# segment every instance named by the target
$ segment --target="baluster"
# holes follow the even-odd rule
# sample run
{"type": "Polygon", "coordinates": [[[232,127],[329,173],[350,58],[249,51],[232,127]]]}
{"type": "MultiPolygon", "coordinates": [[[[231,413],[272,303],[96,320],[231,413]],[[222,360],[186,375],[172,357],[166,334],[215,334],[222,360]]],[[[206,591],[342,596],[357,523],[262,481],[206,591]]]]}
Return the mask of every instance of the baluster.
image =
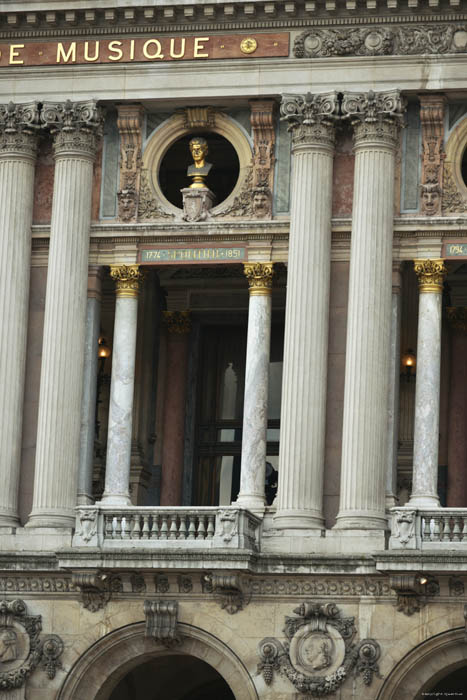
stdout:
{"type": "Polygon", "coordinates": [[[213,514],[208,516],[208,518],[207,539],[212,539],[214,535],[215,529],[215,515],[213,514]]]}
{"type": "Polygon", "coordinates": [[[443,526],[442,535],[441,541],[445,542],[449,542],[450,540],[451,528],[451,519],[449,515],[445,515],[447,516],[441,516],[441,521],[443,526]]]}
{"type": "Polygon", "coordinates": [[[159,538],[159,516],[155,513],[153,513],[152,518],[152,525],[150,534],[150,538],[155,540],[159,538]]]}
{"type": "Polygon", "coordinates": [[[195,529],[196,516],[193,514],[189,514],[189,519],[188,540],[193,540],[195,539],[196,527],[195,529]]]}
{"type": "Polygon", "coordinates": [[[131,538],[134,539],[140,539],[141,530],[140,525],[140,515],[136,513],[133,519],[133,527],[131,533],[131,538]]]}
{"type": "Polygon", "coordinates": [[[129,539],[130,537],[129,533],[130,531],[130,520],[131,519],[126,516],[122,516],[121,527],[121,538],[124,539],[129,539]]]}
{"type": "Polygon", "coordinates": [[[180,517],[180,523],[178,539],[185,540],[186,540],[187,536],[186,519],[186,514],[181,514],[180,517]]]}
{"type": "Polygon", "coordinates": [[[115,526],[114,529],[115,535],[115,539],[121,539],[122,531],[121,523],[121,519],[118,515],[114,517],[114,522],[115,526]]]}
{"type": "Polygon", "coordinates": [[[105,536],[104,534],[105,539],[112,539],[113,535],[112,518],[113,517],[109,515],[105,515],[105,536]]]}
{"type": "Polygon", "coordinates": [[[424,518],[423,516],[423,534],[422,536],[424,541],[430,541],[431,537],[430,518],[425,516],[424,518]]]}
{"type": "Polygon", "coordinates": [[[461,537],[461,541],[465,542],[466,540],[467,542],[467,517],[463,516],[462,515],[463,525],[461,537]]]}
{"type": "Polygon", "coordinates": [[[454,519],[454,527],[452,533],[452,541],[456,541],[457,542],[461,540],[461,520],[460,516],[455,516],[454,519]]]}
{"type": "Polygon", "coordinates": [[[178,515],[174,514],[170,516],[171,523],[170,524],[170,529],[168,539],[173,540],[177,539],[178,534],[177,521],[177,516],[178,515]]]}
{"type": "Polygon", "coordinates": [[[199,515],[197,539],[202,540],[204,540],[206,535],[205,522],[205,516],[203,515],[199,515]]]}
{"type": "Polygon", "coordinates": [[[432,536],[432,540],[436,542],[440,542],[440,517],[438,516],[433,516],[432,520],[434,521],[432,536]]]}
{"type": "Polygon", "coordinates": [[[149,515],[144,513],[143,518],[143,524],[141,538],[145,540],[149,539],[150,532],[149,527],[149,515]]]}
{"type": "Polygon", "coordinates": [[[168,531],[168,516],[165,512],[162,515],[162,525],[161,525],[159,538],[162,539],[167,539],[168,531]]]}

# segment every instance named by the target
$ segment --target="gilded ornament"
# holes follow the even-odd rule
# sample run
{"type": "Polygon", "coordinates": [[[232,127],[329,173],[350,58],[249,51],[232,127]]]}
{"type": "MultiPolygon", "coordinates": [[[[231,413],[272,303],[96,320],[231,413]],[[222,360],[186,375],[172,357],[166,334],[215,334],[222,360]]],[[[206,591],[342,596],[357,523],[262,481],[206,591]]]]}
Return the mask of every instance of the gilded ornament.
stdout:
{"type": "Polygon", "coordinates": [[[467,307],[446,307],[446,314],[451,326],[457,330],[467,331],[467,307]]]}
{"type": "Polygon", "coordinates": [[[271,294],[273,277],[274,271],[272,262],[265,263],[257,262],[253,262],[249,263],[244,263],[244,273],[248,280],[250,296],[268,296],[271,294]]]}
{"type": "Polygon", "coordinates": [[[241,41],[240,48],[243,54],[250,54],[255,52],[257,48],[257,42],[254,38],[250,37],[247,37],[241,41]]]}
{"type": "Polygon", "coordinates": [[[447,272],[443,259],[427,259],[423,260],[414,260],[414,268],[419,280],[419,290],[423,293],[432,293],[441,294],[443,289],[443,281],[444,277],[447,272]]]}
{"type": "Polygon", "coordinates": [[[163,316],[169,333],[178,334],[185,334],[191,332],[191,312],[188,310],[184,311],[163,311],[163,316]]]}
{"type": "Polygon", "coordinates": [[[187,168],[187,175],[193,179],[192,183],[189,187],[194,189],[205,188],[207,187],[205,180],[213,165],[205,160],[208,153],[208,145],[206,139],[196,136],[189,141],[189,147],[194,163],[187,168]]]}
{"type": "Polygon", "coordinates": [[[121,298],[122,297],[134,298],[138,296],[141,284],[144,278],[144,274],[138,265],[121,265],[119,266],[111,266],[110,274],[116,285],[116,296],[121,298]]]}

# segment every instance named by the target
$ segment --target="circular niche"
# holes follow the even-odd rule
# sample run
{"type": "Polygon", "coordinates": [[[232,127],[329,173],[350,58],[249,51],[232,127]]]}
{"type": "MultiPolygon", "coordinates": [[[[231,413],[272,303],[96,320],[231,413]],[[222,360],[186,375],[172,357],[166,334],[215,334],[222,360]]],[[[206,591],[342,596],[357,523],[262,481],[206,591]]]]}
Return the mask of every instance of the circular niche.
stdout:
{"type": "Polygon", "coordinates": [[[180,209],[183,207],[181,189],[188,187],[191,183],[191,179],[187,175],[187,168],[194,163],[189,148],[189,143],[192,138],[201,137],[207,141],[209,150],[205,160],[213,165],[205,181],[216,197],[215,205],[222,203],[231,193],[234,189],[238,180],[240,168],[238,155],[233,145],[223,136],[214,132],[199,132],[187,134],[175,141],[168,149],[161,161],[158,174],[159,185],[162,193],[170,203],[180,209]]]}
{"type": "Polygon", "coordinates": [[[464,149],[462,157],[461,166],[461,173],[463,182],[466,187],[467,187],[467,145],[464,149]]]}

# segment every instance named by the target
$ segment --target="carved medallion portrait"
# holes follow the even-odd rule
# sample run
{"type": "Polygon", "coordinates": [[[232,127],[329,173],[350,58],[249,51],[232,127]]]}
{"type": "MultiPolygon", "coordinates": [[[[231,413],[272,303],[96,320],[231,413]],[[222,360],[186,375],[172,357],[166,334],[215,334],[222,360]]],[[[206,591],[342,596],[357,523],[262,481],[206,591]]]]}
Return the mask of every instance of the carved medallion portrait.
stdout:
{"type": "Polygon", "coordinates": [[[321,675],[328,675],[333,673],[343,664],[345,653],[345,644],[341,634],[335,629],[327,625],[325,630],[314,630],[311,625],[307,625],[296,632],[290,643],[290,656],[292,663],[296,669],[308,676],[321,675]]]}

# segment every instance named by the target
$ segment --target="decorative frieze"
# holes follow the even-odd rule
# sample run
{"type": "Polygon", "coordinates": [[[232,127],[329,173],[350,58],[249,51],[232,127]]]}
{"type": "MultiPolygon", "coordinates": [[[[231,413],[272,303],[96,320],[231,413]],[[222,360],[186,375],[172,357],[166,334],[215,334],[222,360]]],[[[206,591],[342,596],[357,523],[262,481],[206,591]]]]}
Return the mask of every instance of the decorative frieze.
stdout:
{"type": "Polygon", "coordinates": [[[142,282],[144,278],[144,274],[138,265],[119,265],[115,266],[111,266],[110,276],[116,282],[116,297],[128,297],[132,298],[138,296],[142,282]]]}
{"type": "Polygon", "coordinates": [[[140,185],[141,162],[142,128],[144,113],[142,105],[124,105],[117,106],[118,113],[117,124],[120,136],[120,186],[117,194],[118,200],[118,217],[125,222],[136,221],[137,216],[140,185]]]}
{"type": "Polygon", "coordinates": [[[463,23],[451,23],[435,24],[427,23],[400,27],[377,26],[338,28],[322,28],[314,27],[303,32],[295,39],[293,51],[295,58],[317,58],[337,56],[375,56],[441,54],[467,53],[467,25],[463,23]]]}
{"type": "Polygon", "coordinates": [[[36,157],[38,138],[37,140],[38,131],[40,127],[40,120],[39,107],[37,101],[21,104],[8,103],[0,105],[0,154],[7,152],[12,152],[16,154],[23,154],[32,158],[36,157]]]}
{"type": "Polygon", "coordinates": [[[443,281],[447,271],[443,259],[427,259],[423,260],[414,260],[414,270],[418,277],[419,289],[420,293],[430,293],[441,294],[443,289],[443,281]]]}
{"type": "Polygon", "coordinates": [[[339,114],[339,108],[338,93],[334,91],[329,93],[298,95],[284,95],[282,100],[280,109],[281,119],[287,121],[289,125],[289,129],[292,133],[292,148],[296,150],[298,146],[310,144],[321,144],[333,149],[335,141],[334,123],[339,114]]]}
{"type": "Polygon", "coordinates": [[[67,101],[62,103],[44,102],[40,116],[42,125],[49,128],[54,137],[54,151],[56,156],[70,154],[84,156],[94,159],[97,146],[97,142],[102,130],[104,115],[102,108],[97,106],[96,101],[78,102],[67,101]]]}
{"type": "Polygon", "coordinates": [[[0,691],[6,691],[22,687],[30,676],[39,665],[44,669],[49,679],[53,679],[58,669],[62,667],[60,658],[65,647],[59,635],[49,635],[41,638],[40,633],[42,629],[42,615],[27,615],[27,607],[24,601],[18,599],[12,601],[4,600],[0,602],[0,667],[6,670],[0,670],[0,691]]]}
{"type": "Polygon", "coordinates": [[[258,666],[258,674],[262,674],[267,686],[273,682],[275,671],[290,681],[299,693],[308,697],[319,697],[334,694],[350,675],[352,670],[355,676],[361,675],[365,685],[371,685],[374,676],[381,678],[378,663],[381,653],[379,644],[374,639],[365,639],[359,642],[355,641],[357,630],[354,623],[354,617],[344,617],[335,603],[316,603],[306,601],[294,610],[295,617],[286,616],[284,631],[287,641],[283,643],[275,638],[265,638],[258,644],[258,652],[260,659],[258,666]]]}
{"type": "Polygon", "coordinates": [[[443,162],[445,157],[444,148],[444,123],[446,100],[445,95],[420,95],[420,115],[422,131],[422,160],[421,193],[421,212],[430,216],[441,214],[441,207],[443,184],[443,162]]]}

